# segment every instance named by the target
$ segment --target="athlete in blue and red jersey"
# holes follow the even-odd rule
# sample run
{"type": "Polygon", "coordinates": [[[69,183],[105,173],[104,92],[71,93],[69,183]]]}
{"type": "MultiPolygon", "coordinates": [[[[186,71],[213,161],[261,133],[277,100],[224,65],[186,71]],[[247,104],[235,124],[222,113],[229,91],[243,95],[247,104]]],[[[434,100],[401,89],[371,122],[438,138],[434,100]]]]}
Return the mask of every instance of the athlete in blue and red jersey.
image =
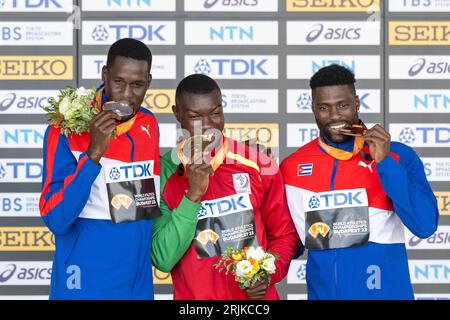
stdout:
{"type": "Polygon", "coordinates": [[[313,100],[312,108],[321,136],[300,148],[282,162],[281,167],[284,178],[289,208],[299,235],[308,252],[306,272],[308,299],[414,299],[409,272],[407,254],[404,242],[404,226],[418,237],[425,238],[433,234],[437,228],[439,216],[436,199],[426,178],[421,160],[411,148],[399,142],[391,142],[389,134],[379,124],[367,130],[359,119],[359,99],[355,91],[355,79],[352,72],[336,64],[320,69],[310,80],[313,100]]]}
{"type": "Polygon", "coordinates": [[[133,114],[123,119],[111,111],[101,111],[91,123],[89,133],[64,136],[56,126],[50,126],[46,131],[44,145],[44,172],[40,205],[41,216],[56,238],[56,250],[53,263],[50,294],[50,299],[153,299],[153,289],[151,257],[152,220],[138,217],[122,223],[113,223],[111,213],[111,203],[119,212],[139,206],[132,198],[122,192],[111,200],[108,178],[132,184],[136,180],[122,181],[125,175],[132,176],[141,168],[145,168],[145,174],[151,174],[159,198],[159,158],[158,127],[156,119],[148,110],[140,108],[151,81],[150,71],[152,56],[150,50],[141,42],[131,39],[122,39],[113,44],[109,50],[107,64],[102,71],[103,85],[98,89],[93,107],[101,108],[106,101],[120,101],[132,106],[133,114]],[[111,134],[116,128],[116,137],[111,139],[111,134]],[[105,170],[112,167],[111,171],[105,170]]]}

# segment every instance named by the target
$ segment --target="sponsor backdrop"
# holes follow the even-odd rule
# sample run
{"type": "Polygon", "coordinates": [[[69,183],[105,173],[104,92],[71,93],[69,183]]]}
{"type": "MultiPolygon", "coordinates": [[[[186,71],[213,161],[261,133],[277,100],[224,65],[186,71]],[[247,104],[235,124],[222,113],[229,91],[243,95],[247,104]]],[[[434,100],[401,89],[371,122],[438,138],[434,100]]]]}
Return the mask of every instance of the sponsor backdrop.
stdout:
{"type": "MultiPolygon", "coordinates": [[[[46,124],[43,108],[51,97],[67,85],[91,87],[99,84],[99,77],[109,45],[123,36],[137,38],[150,46],[154,55],[152,71],[154,79],[143,105],[157,115],[160,125],[162,152],[174,146],[176,139],[176,124],[171,112],[177,82],[185,76],[194,73],[205,73],[218,80],[223,92],[227,134],[237,139],[253,138],[279,152],[279,160],[319,135],[310,109],[311,101],[308,79],[320,67],[333,63],[346,66],[356,72],[358,92],[362,103],[361,116],[367,124],[380,123],[390,130],[393,139],[414,147],[424,162],[425,171],[437,197],[441,214],[440,225],[435,235],[424,241],[406,233],[411,275],[417,299],[450,299],[450,289],[450,1],[445,0],[103,0],[0,0],[0,299],[45,299],[48,293],[55,239],[40,220],[38,206],[42,168],[42,145],[46,124]]],[[[288,276],[278,287],[283,299],[306,299],[305,256],[292,262],[288,276]]],[[[172,299],[171,277],[154,269],[157,299],[172,299]]]]}

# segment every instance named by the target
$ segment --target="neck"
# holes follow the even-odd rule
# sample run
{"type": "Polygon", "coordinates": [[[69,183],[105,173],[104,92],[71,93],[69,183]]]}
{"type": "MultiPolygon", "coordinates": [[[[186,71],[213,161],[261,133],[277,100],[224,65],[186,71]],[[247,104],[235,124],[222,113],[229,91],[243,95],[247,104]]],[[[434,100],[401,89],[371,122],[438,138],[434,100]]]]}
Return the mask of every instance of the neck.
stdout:
{"type": "Polygon", "coordinates": [[[339,143],[334,142],[328,139],[323,135],[321,133],[321,138],[323,142],[324,142],[328,145],[335,148],[350,152],[353,150],[354,146],[354,137],[350,137],[344,141],[339,143]]]}

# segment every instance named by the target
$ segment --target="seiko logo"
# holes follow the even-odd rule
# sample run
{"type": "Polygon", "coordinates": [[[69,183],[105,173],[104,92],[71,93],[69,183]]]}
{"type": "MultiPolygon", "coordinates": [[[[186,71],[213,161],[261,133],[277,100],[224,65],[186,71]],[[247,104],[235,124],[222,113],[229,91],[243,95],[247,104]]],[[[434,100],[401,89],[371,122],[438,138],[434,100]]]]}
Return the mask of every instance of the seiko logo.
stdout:
{"type": "Polygon", "coordinates": [[[72,79],[73,65],[72,67],[73,60],[73,56],[51,57],[42,56],[26,57],[0,56],[0,79],[5,80],[18,80],[41,79],[72,79]]]}
{"type": "Polygon", "coordinates": [[[399,22],[390,22],[394,24],[393,33],[394,31],[394,40],[400,42],[427,42],[430,44],[437,44],[441,42],[445,43],[450,41],[450,27],[447,22],[443,23],[433,22],[427,23],[421,22],[417,22],[417,25],[413,24],[416,22],[407,22],[404,24],[395,25],[399,22]]]}
{"type": "Polygon", "coordinates": [[[324,9],[328,9],[327,11],[335,10],[345,8],[349,9],[360,8],[367,8],[365,9],[373,8],[377,8],[378,0],[331,0],[327,1],[317,0],[291,0],[290,3],[294,8],[300,8],[319,9],[323,10],[324,9]]]}

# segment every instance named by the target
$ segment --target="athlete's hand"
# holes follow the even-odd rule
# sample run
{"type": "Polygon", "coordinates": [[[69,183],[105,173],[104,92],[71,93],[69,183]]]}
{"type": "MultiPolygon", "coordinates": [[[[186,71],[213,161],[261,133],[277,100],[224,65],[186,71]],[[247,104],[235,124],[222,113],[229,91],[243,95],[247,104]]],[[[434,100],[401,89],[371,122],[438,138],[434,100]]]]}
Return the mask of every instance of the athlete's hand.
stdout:
{"type": "Polygon", "coordinates": [[[267,289],[269,284],[268,282],[268,278],[264,278],[255,283],[252,287],[250,287],[246,290],[247,292],[247,296],[251,299],[261,299],[265,297],[267,289]]]}
{"type": "Polygon", "coordinates": [[[200,202],[202,197],[206,193],[209,183],[209,177],[215,174],[210,164],[202,162],[200,159],[202,158],[200,154],[199,156],[194,158],[194,161],[186,166],[187,174],[189,183],[189,187],[186,196],[189,199],[194,202],[200,202]]]}
{"type": "Polygon", "coordinates": [[[375,160],[376,164],[380,162],[388,156],[390,151],[390,143],[391,139],[390,135],[383,127],[377,124],[372,128],[367,130],[363,136],[364,140],[368,143],[371,157],[375,160]]]}
{"type": "Polygon", "coordinates": [[[98,164],[101,158],[107,150],[109,146],[111,135],[115,128],[115,124],[116,120],[120,120],[120,118],[115,112],[111,111],[101,111],[90,123],[89,131],[90,133],[90,143],[88,147],[87,154],[88,156],[93,162],[98,164]]]}

